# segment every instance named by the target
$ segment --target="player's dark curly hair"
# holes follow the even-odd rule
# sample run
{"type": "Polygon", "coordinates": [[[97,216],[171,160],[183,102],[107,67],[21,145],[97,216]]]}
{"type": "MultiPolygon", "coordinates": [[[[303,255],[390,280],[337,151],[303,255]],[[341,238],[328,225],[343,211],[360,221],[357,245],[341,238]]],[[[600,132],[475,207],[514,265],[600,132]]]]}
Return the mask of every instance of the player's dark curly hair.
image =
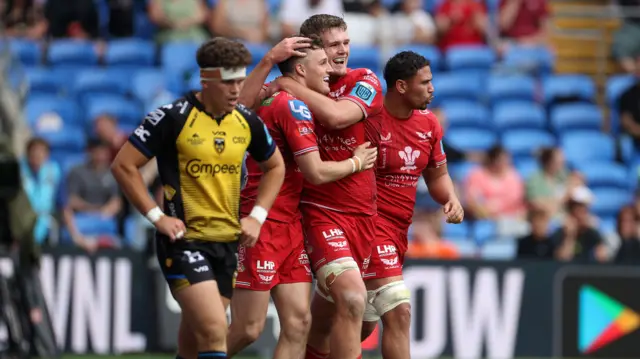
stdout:
{"type": "Polygon", "coordinates": [[[202,44],[197,51],[196,58],[199,67],[202,68],[213,67],[234,68],[245,67],[251,64],[252,60],[250,52],[242,43],[221,37],[216,37],[202,44]]]}
{"type": "Polygon", "coordinates": [[[324,32],[331,29],[335,28],[339,28],[343,30],[347,30],[347,25],[344,19],[340,17],[332,15],[324,14],[320,14],[316,15],[313,15],[303,22],[300,28],[300,33],[304,36],[308,37],[313,35],[320,36],[324,32]]]}
{"type": "Polygon", "coordinates": [[[425,67],[430,66],[430,61],[423,56],[412,51],[403,51],[395,55],[386,63],[383,74],[388,90],[394,90],[398,80],[408,80],[417,74],[418,71],[425,67]]]}
{"type": "MultiPolygon", "coordinates": [[[[278,67],[281,73],[284,75],[293,73],[296,65],[303,57],[293,56],[278,64],[278,67]]],[[[307,53],[312,50],[323,49],[324,46],[320,37],[315,35],[308,36],[311,40],[310,47],[297,50],[304,53],[307,53]]],[[[290,37],[299,37],[303,35],[297,34],[290,37]]]]}

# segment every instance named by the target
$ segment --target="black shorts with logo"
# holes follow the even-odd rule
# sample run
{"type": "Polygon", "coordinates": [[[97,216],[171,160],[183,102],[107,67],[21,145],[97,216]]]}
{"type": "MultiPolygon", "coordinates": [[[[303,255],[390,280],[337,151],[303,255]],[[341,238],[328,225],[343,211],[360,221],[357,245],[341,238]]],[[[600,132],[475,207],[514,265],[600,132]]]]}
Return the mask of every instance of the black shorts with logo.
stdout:
{"type": "Polygon", "coordinates": [[[167,236],[156,234],[156,241],[157,247],[156,251],[158,260],[166,280],[173,293],[190,285],[209,280],[216,280],[221,296],[231,299],[233,290],[237,266],[238,242],[225,242],[176,240],[172,243],[167,236]]]}

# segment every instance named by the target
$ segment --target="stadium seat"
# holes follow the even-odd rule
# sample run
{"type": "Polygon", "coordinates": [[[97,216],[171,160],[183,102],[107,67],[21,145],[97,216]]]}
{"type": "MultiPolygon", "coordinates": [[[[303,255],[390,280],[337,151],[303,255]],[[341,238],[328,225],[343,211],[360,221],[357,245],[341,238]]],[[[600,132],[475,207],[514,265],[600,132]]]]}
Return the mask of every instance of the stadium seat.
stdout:
{"type": "Polygon", "coordinates": [[[448,163],[448,171],[455,182],[459,182],[463,181],[468,175],[471,170],[477,166],[477,163],[467,162],[457,162],[455,163],[448,163]]]}
{"type": "Polygon", "coordinates": [[[455,246],[459,254],[463,258],[474,258],[478,256],[478,247],[474,241],[465,239],[466,240],[448,240],[451,244],[455,246]]]}
{"type": "Polygon", "coordinates": [[[65,178],[71,169],[83,163],[87,160],[87,156],[85,152],[75,153],[66,153],[62,152],[62,156],[59,151],[55,159],[60,163],[60,167],[65,178]]]}
{"type": "Polygon", "coordinates": [[[447,50],[446,57],[446,66],[450,71],[467,70],[487,70],[491,68],[494,63],[496,58],[496,54],[490,47],[482,46],[455,46],[447,50]]]}
{"type": "Polygon", "coordinates": [[[496,129],[500,131],[515,129],[542,129],[546,127],[546,122],[544,110],[541,106],[531,102],[513,101],[515,102],[506,102],[495,106],[493,117],[493,123],[496,129]]]}
{"type": "Polygon", "coordinates": [[[155,47],[152,42],[133,38],[130,39],[114,40],[108,43],[104,59],[105,64],[109,66],[151,66],[154,64],[155,54],[155,47]]]}
{"type": "Polygon", "coordinates": [[[637,81],[635,76],[631,75],[617,75],[609,78],[606,85],[606,95],[607,103],[611,110],[610,113],[610,122],[611,130],[614,135],[618,134],[620,130],[619,111],[619,100],[623,93],[637,81]]]}
{"type": "Polygon", "coordinates": [[[196,70],[198,67],[196,60],[196,54],[199,44],[191,42],[169,42],[162,46],[160,55],[161,59],[161,64],[164,69],[169,72],[184,76],[185,73],[190,73],[196,70]]]}
{"type": "Polygon", "coordinates": [[[197,91],[201,90],[202,87],[200,79],[200,75],[198,71],[195,71],[189,79],[187,89],[190,91],[197,91]]]}
{"type": "Polygon", "coordinates": [[[47,56],[48,63],[52,66],[93,66],[98,64],[98,57],[95,48],[95,44],[87,41],[73,40],[56,40],[49,45],[47,56]]]}
{"type": "Polygon", "coordinates": [[[469,230],[469,226],[467,222],[463,222],[458,224],[442,223],[442,237],[448,240],[461,240],[468,239],[470,236],[469,230]]]}
{"type": "Polygon", "coordinates": [[[497,143],[497,136],[493,131],[485,129],[467,128],[455,128],[447,131],[447,138],[450,144],[456,148],[464,152],[475,151],[485,151],[497,143]]]}
{"type": "MultiPolygon", "coordinates": [[[[272,70],[267,77],[265,83],[269,83],[273,81],[278,77],[282,75],[279,70],[272,70]]],[[[383,90],[384,92],[384,87],[386,86],[383,86],[383,90]]],[[[382,82],[381,85],[383,85],[382,82]]]]}
{"type": "Polygon", "coordinates": [[[412,51],[417,53],[423,56],[429,60],[431,65],[430,67],[433,72],[437,72],[441,69],[442,61],[441,55],[439,50],[434,46],[415,44],[409,44],[394,49],[391,54],[393,55],[402,51],[412,51]]]}
{"type": "Polygon", "coordinates": [[[507,50],[503,57],[503,61],[504,65],[510,68],[537,73],[548,73],[552,71],[555,62],[553,54],[546,47],[529,47],[513,46],[507,50]]]}
{"type": "Polygon", "coordinates": [[[565,133],[560,139],[561,146],[565,153],[566,158],[570,164],[575,165],[582,163],[586,163],[589,161],[614,161],[615,155],[615,145],[613,140],[610,136],[600,132],[594,131],[580,130],[582,131],[574,131],[565,133]]]}
{"type": "Polygon", "coordinates": [[[55,113],[61,118],[63,125],[80,125],[82,122],[80,118],[80,112],[76,102],[66,98],[60,98],[56,96],[36,96],[38,97],[28,98],[25,107],[25,116],[29,125],[32,129],[36,129],[41,116],[48,113],[55,113]]]}
{"type": "Polygon", "coordinates": [[[118,71],[114,71],[107,69],[95,69],[82,71],[77,74],[73,87],[73,93],[78,99],[83,100],[89,96],[99,94],[112,94],[125,95],[130,85],[131,79],[126,77],[126,74],[118,71]]]}
{"type": "Polygon", "coordinates": [[[524,180],[526,180],[539,170],[540,167],[538,162],[535,158],[531,157],[524,157],[520,158],[515,158],[514,165],[517,171],[524,180]]]}
{"type": "Polygon", "coordinates": [[[504,101],[535,101],[536,84],[534,79],[531,77],[523,75],[517,75],[513,76],[491,76],[488,81],[487,89],[490,102],[494,105],[504,101]]]}
{"type": "Polygon", "coordinates": [[[627,134],[623,134],[618,137],[621,155],[622,159],[627,165],[632,165],[635,159],[636,162],[640,156],[637,156],[634,142],[633,138],[627,134]]]}
{"type": "Polygon", "coordinates": [[[607,235],[607,234],[616,233],[617,231],[616,227],[617,227],[616,221],[617,222],[615,217],[605,217],[600,219],[599,223],[598,228],[602,234],[607,235]]]}
{"type": "Polygon", "coordinates": [[[52,152],[57,151],[67,151],[65,152],[83,151],[86,145],[86,136],[84,131],[81,127],[65,125],[63,129],[55,131],[38,130],[34,131],[35,135],[44,139],[49,143],[52,152]]]}
{"type": "Polygon", "coordinates": [[[601,129],[604,121],[602,112],[598,106],[586,103],[573,103],[569,104],[560,104],[552,108],[550,116],[550,124],[553,131],[559,134],[569,131],[576,130],[592,130],[597,131],[601,129]]]}
{"type": "Polygon", "coordinates": [[[136,101],[128,99],[122,96],[114,95],[95,95],[97,96],[88,97],[86,102],[87,124],[90,125],[96,117],[102,114],[109,114],[117,118],[119,124],[128,125],[138,125],[141,121],[143,117],[143,112],[140,105],[136,101]]]}
{"type": "Polygon", "coordinates": [[[351,46],[348,64],[349,67],[354,69],[359,68],[366,68],[376,73],[381,71],[380,66],[380,61],[381,57],[379,49],[375,47],[351,46]]]}
{"type": "Polygon", "coordinates": [[[105,218],[100,215],[80,213],[74,216],[75,221],[79,232],[86,236],[109,235],[117,235],[117,223],[115,218],[105,218]]]}
{"type": "Polygon", "coordinates": [[[41,50],[40,45],[36,42],[28,40],[16,39],[11,39],[9,42],[10,51],[12,55],[20,61],[23,65],[27,66],[31,66],[38,65],[41,60],[41,50]]]}
{"type": "Polygon", "coordinates": [[[251,54],[252,56],[252,65],[255,65],[254,66],[260,62],[262,58],[266,55],[271,48],[268,44],[245,43],[244,44],[251,54]]]}
{"type": "Polygon", "coordinates": [[[584,175],[587,184],[589,188],[593,189],[601,187],[615,187],[628,190],[633,188],[637,180],[637,176],[634,176],[632,171],[631,174],[627,167],[614,162],[599,162],[589,161],[589,162],[577,164],[576,169],[584,175]]]}
{"type": "Polygon", "coordinates": [[[482,259],[487,260],[509,260],[514,259],[517,253],[517,245],[518,243],[516,239],[508,238],[503,238],[495,240],[490,240],[483,244],[480,250],[480,255],[482,259]]]}
{"type": "Polygon", "coordinates": [[[594,82],[587,75],[553,75],[555,76],[550,76],[543,81],[543,89],[544,103],[548,105],[558,100],[571,100],[595,102],[596,90],[594,82]]]}
{"type": "Polygon", "coordinates": [[[489,220],[478,220],[473,224],[472,231],[473,238],[480,247],[485,243],[490,240],[495,240],[497,236],[497,226],[496,222],[489,220]]]}
{"type": "MultiPolygon", "coordinates": [[[[376,74],[377,78],[379,79],[380,85],[384,94],[386,94],[387,90],[387,84],[385,80],[382,72],[380,72],[376,74]]],[[[273,75],[273,70],[272,73],[273,75]]]]}
{"type": "Polygon", "coordinates": [[[480,101],[482,95],[485,90],[481,83],[480,79],[463,75],[459,73],[443,73],[433,78],[433,81],[436,93],[435,100],[440,104],[450,100],[480,101]]]}
{"type": "Polygon", "coordinates": [[[633,203],[633,195],[630,191],[617,188],[597,188],[593,190],[593,192],[595,198],[591,208],[592,212],[599,217],[614,217],[623,206],[633,203]]]}
{"type": "Polygon", "coordinates": [[[166,88],[166,82],[162,71],[153,69],[147,69],[136,73],[133,75],[132,82],[131,91],[134,97],[135,97],[143,103],[146,103],[150,101],[160,92],[166,88]]]}
{"type": "Polygon", "coordinates": [[[531,157],[536,155],[538,150],[544,147],[551,147],[555,145],[555,137],[545,130],[523,129],[506,130],[502,135],[502,144],[505,149],[510,152],[513,157],[531,157]]]}
{"type": "Polygon", "coordinates": [[[475,102],[463,101],[450,101],[443,104],[441,107],[446,117],[448,127],[473,127],[483,129],[490,129],[492,125],[489,112],[486,108],[475,102]]]}
{"type": "Polygon", "coordinates": [[[56,72],[44,67],[35,67],[27,69],[26,74],[29,87],[29,96],[38,95],[57,95],[64,91],[66,81],[70,80],[60,75],[56,72]]]}

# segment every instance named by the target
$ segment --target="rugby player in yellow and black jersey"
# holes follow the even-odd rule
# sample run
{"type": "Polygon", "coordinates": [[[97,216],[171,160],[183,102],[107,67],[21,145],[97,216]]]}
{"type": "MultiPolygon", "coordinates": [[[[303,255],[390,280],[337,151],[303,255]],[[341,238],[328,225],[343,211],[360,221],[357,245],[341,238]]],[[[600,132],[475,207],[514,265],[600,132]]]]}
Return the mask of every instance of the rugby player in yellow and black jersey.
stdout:
{"type": "Polygon", "coordinates": [[[198,358],[226,358],[225,340],[227,327],[225,311],[232,293],[233,279],[236,270],[238,242],[250,247],[256,243],[262,225],[282,185],[285,169],[282,157],[264,124],[256,114],[237,103],[251,58],[247,49],[241,43],[223,38],[215,38],[202,45],[197,53],[202,89],[148,114],[123,147],[112,165],[114,174],[128,198],[157,228],[157,256],[168,283],[182,310],[178,356],[189,359],[198,358]],[[249,216],[241,219],[239,209],[243,162],[247,152],[260,163],[263,172],[256,204],[249,216]],[[138,169],[156,156],[161,181],[164,187],[164,211],[160,210],[147,193],[138,169]]]}

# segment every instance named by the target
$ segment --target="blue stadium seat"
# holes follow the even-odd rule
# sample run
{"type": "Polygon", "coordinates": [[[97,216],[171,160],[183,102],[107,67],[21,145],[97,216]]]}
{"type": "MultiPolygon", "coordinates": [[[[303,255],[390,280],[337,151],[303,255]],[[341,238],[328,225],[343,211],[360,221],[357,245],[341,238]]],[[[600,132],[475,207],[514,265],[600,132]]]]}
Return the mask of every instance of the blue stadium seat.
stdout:
{"type": "Polygon", "coordinates": [[[503,238],[495,240],[490,240],[483,244],[480,250],[480,255],[482,259],[487,260],[511,260],[516,257],[517,251],[517,240],[510,238],[503,238]]]}
{"type": "Polygon", "coordinates": [[[435,99],[440,103],[444,103],[449,100],[458,100],[479,101],[485,90],[479,78],[466,76],[460,73],[453,73],[449,72],[440,74],[433,79],[436,95],[435,99]]]}
{"type": "Polygon", "coordinates": [[[201,84],[199,72],[195,72],[190,78],[188,82],[188,86],[187,86],[189,91],[197,91],[201,90],[202,85],[201,84]]]}
{"type": "Polygon", "coordinates": [[[268,44],[267,44],[244,43],[244,44],[252,55],[252,63],[254,66],[259,63],[262,58],[266,55],[271,48],[268,44]]]}
{"type": "Polygon", "coordinates": [[[87,124],[90,124],[98,116],[102,114],[110,114],[117,118],[119,124],[130,125],[135,125],[140,124],[144,116],[144,113],[139,103],[121,96],[115,95],[95,95],[97,96],[88,97],[86,102],[87,118],[87,124]]]}
{"type": "Polygon", "coordinates": [[[79,66],[95,66],[98,62],[98,57],[93,43],[85,41],[73,40],[56,40],[49,45],[47,56],[48,64],[55,66],[79,66]]]}
{"type": "Polygon", "coordinates": [[[464,152],[475,151],[485,151],[497,143],[497,136],[493,131],[485,129],[467,128],[455,128],[447,131],[447,139],[452,146],[464,152]]]}
{"type": "Polygon", "coordinates": [[[109,235],[117,235],[117,223],[115,218],[103,218],[101,215],[80,213],[74,216],[75,221],[79,232],[86,236],[109,235]]]}
{"type": "Polygon", "coordinates": [[[109,66],[151,66],[154,64],[155,54],[155,47],[152,42],[133,38],[128,39],[114,40],[109,43],[104,58],[105,64],[109,66]]]}
{"type": "Polygon", "coordinates": [[[488,241],[496,239],[497,235],[497,226],[496,222],[489,220],[478,220],[473,224],[472,231],[473,238],[477,244],[481,246],[488,241]]]}
{"type": "Polygon", "coordinates": [[[196,70],[198,67],[196,60],[196,54],[199,44],[191,42],[170,42],[162,46],[160,55],[161,59],[161,65],[165,70],[184,76],[185,73],[190,73],[196,70]]]}
{"type": "Polygon", "coordinates": [[[154,96],[166,88],[165,76],[163,75],[162,71],[153,69],[148,69],[135,73],[132,79],[132,85],[131,89],[133,96],[142,102],[145,103],[152,100],[154,96]]]}
{"type": "Polygon", "coordinates": [[[442,223],[442,237],[448,240],[461,240],[468,239],[470,236],[469,226],[467,222],[463,222],[458,224],[442,223]]]}
{"type": "MultiPolygon", "coordinates": [[[[282,75],[279,70],[272,70],[267,77],[265,83],[269,83],[273,81],[278,77],[282,75]]],[[[385,84],[383,82],[385,81],[381,81],[381,86],[383,86],[383,92],[385,87],[386,88],[385,84]]]]}
{"type": "Polygon", "coordinates": [[[35,94],[40,95],[44,94],[53,95],[57,95],[64,91],[65,86],[64,83],[70,79],[60,75],[56,72],[44,67],[35,67],[27,69],[26,73],[29,86],[29,92],[30,96],[35,94]]]}
{"type": "Polygon", "coordinates": [[[527,47],[513,46],[508,49],[504,55],[503,60],[504,65],[508,67],[531,72],[542,73],[550,73],[553,69],[555,60],[553,54],[545,47],[527,47]]]}
{"type": "Polygon", "coordinates": [[[380,63],[381,55],[379,49],[375,47],[357,46],[352,45],[350,51],[348,63],[349,67],[354,69],[361,68],[366,68],[376,73],[381,71],[380,67],[380,63]]]}
{"type": "Polygon", "coordinates": [[[448,163],[448,170],[452,178],[456,182],[460,182],[464,181],[473,168],[477,167],[477,164],[470,162],[461,162],[459,163],[448,163]]]}
{"type": "Polygon", "coordinates": [[[528,179],[530,177],[540,169],[538,161],[532,157],[523,157],[521,158],[516,158],[514,162],[515,167],[517,171],[524,180],[528,179]]]}
{"type": "MultiPolygon", "coordinates": [[[[380,72],[376,74],[377,78],[379,79],[380,85],[384,94],[386,94],[387,90],[387,84],[385,80],[382,72],[380,72]]],[[[269,75],[273,74],[273,70],[272,73],[269,75]]]]}
{"type": "Polygon", "coordinates": [[[512,101],[514,100],[535,102],[535,97],[536,85],[535,80],[531,77],[523,75],[515,75],[513,76],[491,76],[489,79],[487,88],[489,99],[494,105],[504,101],[512,101]]]}
{"type": "Polygon", "coordinates": [[[66,98],[60,98],[56,96],[36,96],[38,97],[28,98],[25,108],[25,111],[27,122],[31,128],[35,127],[39,119],[43,114],[53,112],[59,115],[65,125],[80,125],[82,122],[80,118],[80,112],[76,102],[66,98]]]}
{"type": "Polygon", "coordinates": [[[618,134],[620,130],[619,111],[619,100],[623,93],[637,81],[635,76],[631,75],[617,75],[609,78],[606,85],[606,97],[608,106],[611,108],[610,115],[610,122],[611,130],[614,135],[618,134]]]}
{"type": "Polygon", "coordinates": [[[16,58],[24,65],[31,66],[40,64],[41,58],[41,50],[40,45],[36,42],[28,40],[16,39],[14,38],[9,41],[9,45],[10,49],[12,55],[16,58]]]}
{"type": "Polygon", "coordinates": [[[593,192],[595,198],[591,208],[594,214],[600,217],[611,217],[616,216],[619,210],[624,206],[632,203],[634,198],[632,193],[630,191],[617,188],[597,188],[593,190],[593,192]]]}
{"type": "Polygon", "coordinates": [[[65,151],[67,152],[80,151],[84,150],[86,143],[86,136],[84,131],[81,127],[67,126],[65,125],[63,129],[56,131],[34,131],[35,135],[44,138],[50,145],[52,152],[57,151],[65,151]]]}
{"type": "Polygon", "coordinates": [[[617,222],[615,217],[605,217],[600,219],[598,227],[598,228],[603,235],[617,233],[617,228],[616,230],[617,225],[616,221],[617,222]]]}
{"type": "Polygon", "coordinates": [[[492,127],[489,111],[478,103],[466,101],[448,101],[441,106],[447,120],[447,125],[450,127],[472,127],[484,129],[487,129],[492,127]]]}
{"type": "Polygon", "coordinates": [[[600,162],[591,161],[584,163],[579,163],[576,169],[584,175],[587,184],[589,188],[594,189],[601,187],[615,187],[627,190],[631,189],[635,184],[637,177],[633,173],[629,171],[627,167],[614,162],[600,162]]]}
{"type": "Polygon", "coordinates": [[[393,50],[392,54],[396,54],[402,51],[412,51],[421,55],[428,59],[430,61],[431,67],[432,72],[436,72],[440,70],[442,65],[442,56],[440,52],[437,47],[433,46],[416,44],[410,44],[401,46],[393,50]]]}
{"type": "Polygon", "coordinates": [[[627,134],[623,134],[618,137],[621,154],[622,159],[626,164],[630,165],[638,157],[640,157],[636,155],[635,145],[632,137],[627,134]]]}
{"type": "Polygon", "coordinates": [[[614,161],[615,155],[615,145],[613,140],[610,136],[600,132],[594,131],[580,130],[582,131],[574,131],[565,133],[560,139],[561,146],[565,153],[567,159],[570,164],[576,165],[590,161],[614,161]]]}
{"type": "Polygon", "coordinates": [[[83,99],[89,96],[97,94],[117,94],[122,95],[126,94],[130,85],[131,79],[126,77],[126,74],[118,71],[114,71],[106,69],[83,70],[77,74],[73,88],[73,92],[79,99],[83,99]]]}
{"type": "Polygon", "coordinates": [[[452,71],[465,70],[487,70],[491,68],[494,63],[496,58],[496,54],[490,47],[482,46],[454,46],[447,50],[446,57],[446,64],[448,69],[452,71]]]}
{"type": "Polygon", "coordinates": [[[573,130],[592,130],[597,131],[601,129],[603,124],[603,116],[599,107],[595,105],[586,103],[571,103],[569,104],[560,104],[553,107],[550,117],[550,124],[553,131],[557,133],[562,133],[573,130]]]}
{"type": "Polygon", "coordinates": [[[554,75],[545,79],[543,83],[543,94],[545,104],[549,104],[558,99],[574,99],[584,101],[595,102],[596,90],[594,82],[587,75],[554,75]]]}
{"type": "Polygon", "coordinates": [[[71,169],[83,163],[87,160],[87,156],[85,152],[75,153],[66,153],[62,152],[64,153],[61,157],[59,154],[57,159],[60,164],[60,166],[62,173],[65,178],[71,169]]]}
{"type": "Polygon", "coordinates": [[[546,122],[544,110],[541,106],[531,102],[513,101],[515,102],[507,102],[496,105],[493,115],[493,122],[497,130],[522,129],[542,129],[546,127],[546,122]]]}
{"type": "Polygon", "coordinates": [[[436,13],[435,12],[443,2],[445,0],[424,0],[423,2],[424,10],[432,14],[436,13]]]}
{"type": "Polygon", "coordinates": [[[528,157],[535,156],[537,152],[540,148],[554,146],[556,141],[553,135],[543,130],[525,129],[506,130],[502,135],[502,144],[505,149],[510,152],[513,157],[528,157]]]}

